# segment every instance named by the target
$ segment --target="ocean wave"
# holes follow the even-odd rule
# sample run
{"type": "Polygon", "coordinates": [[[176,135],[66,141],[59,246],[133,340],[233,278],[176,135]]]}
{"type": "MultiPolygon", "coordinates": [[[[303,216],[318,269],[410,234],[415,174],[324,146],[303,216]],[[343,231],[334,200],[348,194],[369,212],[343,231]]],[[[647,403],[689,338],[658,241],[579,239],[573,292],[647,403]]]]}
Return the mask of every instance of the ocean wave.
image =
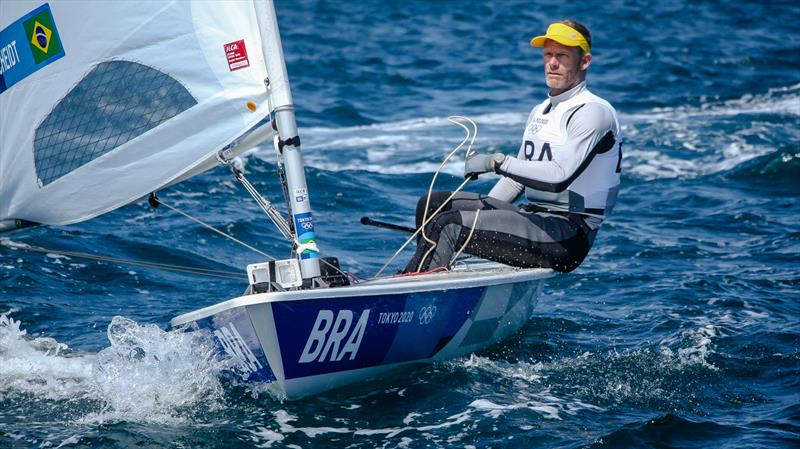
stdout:
{"type": "MultiPolygon", "coordinates": [[[[773,88],[762,94],[746,94],[739,98],[727,100],[710,100],[702,97],[699,105],[654,108],[645,111],[619,114],[624,136],[623,155],[623,171],[641,179],[692,178],[728,171],[749,161],[773,152],[788,140],[800,137],[797,130],[775,121],[774,116],[779,115],[796,121],[800,114],[800,83],[785,87],[773,88]]],[[[445,116],[415,118],[393,122],[344,127],[313,127],[301,129],[306,165],[329,171],[359,170],[388,174],[432,173],[445,155],[461,141],[464,131],[449,124],[445,116]]],[[[479,125],[475,148],[484,151],[500,151],[514,155],[528,112],[502,112],[476,115],[471,118],[479,125]]],[[[457,155],[442,171],[457,176],[463,171],[463,155],[457,155]]],[[[248,154],[270,161],[274,160],[274,150],[268,145],[252,151],[248,154]]]]}
{"type": "Polygon", "coordinates": [[[722,101],[709,101],[703,98],[699,106],[684,106],[657,108],[639,113],[621,115],[625,139],[623,170],[645,180],[669,178],[694,178],[722,173],[744,165],[750,161],[775,152],[779,148],[800,137],[797,129],[782,121],[776,121],[775,115],[783,116],[790,121],[797,120],[800,115],[800,84],[772,89],[761,95],[746,94],[739,98],[722,101]]]}
{"type": "Polygon", "coordinates": [[[771,147],[747,144],[742,140],[731,137],[737,141],[728,143],[718,151],[699,154],[695,157],[688,157],[654,149],[650,150],[640,150],[634,149],[625,152],[625,157],[629,161],[627,169],[622,172],[628,172],[641,179],[650,180],[672,178],[691,179],[725,172],[735,168],[751,160],[769,154],[775,150],[771,147]]]}
{"type": "MultiPolygon", "coordinates": [[[[709,447],[708,441],[718,441],[722,439],[737,439],[744,430],[740,425],[728,425],[708,420],[692,420],[670,413],[661,416],[627,424],[618,429],[600,436],[589,447],[593,449],[627,447],[669,447],[702,448],[709,447]]],[[[754,447],[768,447],[768,441],[766,446],[756,446],[752,440],[747,441],[754,447]]],[[[739,447],[738,443],[731,447],[739,447]]]]}
{"type": "MultiPolygon", "coordinates": [[[[532,399],[523,390],[516,401],[503,401],[493,398],[477,398],[460,406],[461,410],[442,415],[437,409],[422,409],[407,411],[398,425],[372,427],[358,419],[351,420],[343,417],[333,423],[322,415],[302,416],[284,408],[272,411],[272,418],[267,425],[256,425],[247,430],[250,439],[262,447],[283,447],[286,441],[302,441],[297,438],[302,437],[309,441],[321,437],[331,439],[346,438],[357,446],[361,440],[373,447],[414,447],[416,442],[432,443],[437,446],[463,443],[474,438],[473,428],[485,426],[482,421],[494,422],[506,419],[509,415],[525,416],[525,422],[531,422],[530,416],[548,420],[561,420],[561,414],[575,415],[578,411],[586,409],[598,412],[605,410],[578,401],[568,404],[563,400],[544,392],[532,399]],[[316,425],[322,422],[326,425],[316,425]]],[[[352,403],[343,408],[347,410],[361,410],[361,404],[352,403]]],[[[405,389],[383,392],[403,397],[405,389]]],[[[532,426],[528,425],[522,430],[532,430],[532,426]]],[[[479,358],[474,363],[485,363],[479,358]]],[[[462,447],[475,447],[468,444],[462,447]]]]}
{"type": "MultiPolygon", "coordinates": [[[[440,116],[438,117],[421,117],[393,122],[389,122],[365,125],[346,127],[329,128],[325,127],[311,127],[300,130],[305,134],[317,135],[336,134],[344,133],[348,134],[376,130],[386,132],[397,132],[427,130],[434,128],[447,127],[451,126],[446,116],[440,116]]],[[[523,113],[505,112],[497,112],[470,116],[473,120],[482,125],[493,126],[523,126],[527,117],[527,112],[523,113]]]]}
{"type": "MultiPolygon", "coordinates": [[[[218,409],[222,394],[219,373],[230,365],[227,361],[218,360],[208,341],[201,334],[177,331],[164,331],[154,325],[142,325],[123,317],[114,317],[108,327],[110,346],[95,354],[73,351],[65,344],[48,337],[30,337],[20,322],[3,313],[0,317],[0,397],[7,399],[23,395],[32,395],[36,400],[27,403],[40,408],[43,401],[52,413],[64,400],[69,405],[65,418],[78,425],[123,422],[174,424],[190,422],[204,410],[218,409]]],[[[19,411],[28,415],[38,416],[38,408],[19,411]]]]}
{"type": "Polygon", "coordinates": [[[539,414],[546,419],[561,419],[565,416],[581,413],[601,413],[607,408],[630,404],[664,410],[694,410],[707,388],[713,385],[713,378],[718,369],[710,360],[714,352],[714,343],[719,334],[719,327],[708,321],[678,332],[653,347],[595,352],[588,351],[575,355],[564,355],[548,361],[531,362],[521,361],[511,362],[473,355],[466,359],[447,362],[455,369],[464,369],[476,375],[494,379],[497,386],[495,394],[499,399],[491,397],[482,398],[498,405],[481,407],[491,414],[498,416],[504,412],[526,408],[539,414]],[[514,400],[505,397],[503,386],[506,382],[514,385],[514,400]]]}
{"type": "Polygon", "coordinates": [[[684,120],[694,118],[702,118],[720,116],[756,115],[773,114],[795,116],[800,116],[800,83],[793,85],[768,89],[766,93],[760,94],[745,94],[738,98],[720,101],[712,101],[701,95],[699,106],[689,106],[659,107],[638,113],[620,113],[621,118],[625,121],[630,122],[673,120],[684,120]]]}
{"type": "Polygon", "coordinates": [[[6,396],[12,392],[33,394],[44,399],[55,400],[86,397],[88,393],[87,382],[91,378],[93,355],[72,351],[67,345],[48,337],[35,337],[28,335],[27,331],[21,328],[21,322],[13,319],[7,314],[1,314],[0,319],[0,396],[6,396]]]}
{"type": "Polygon", "coordinates": [[[732,178],[737,179],[746,179],[749,181],[760,179],[772,183],[777,182],[800,183],[800,178],[797,173],[800,173],[800,147],[793,150],[785,149],[781,150],[753,159],[750,163],[738,165],[731,170],[727,175],[732,178]]]}

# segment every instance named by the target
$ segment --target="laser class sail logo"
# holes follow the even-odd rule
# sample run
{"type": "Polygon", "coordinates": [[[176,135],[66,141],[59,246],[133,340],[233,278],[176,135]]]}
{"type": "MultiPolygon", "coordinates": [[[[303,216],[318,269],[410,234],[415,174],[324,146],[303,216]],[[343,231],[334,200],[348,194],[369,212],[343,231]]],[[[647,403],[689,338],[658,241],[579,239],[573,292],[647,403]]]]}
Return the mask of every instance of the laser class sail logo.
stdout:
{"type": "Polygon", "coordinates": [[[23,25],[33,56],[35,63],[39,64],[55,56],[63,53],[62,45],[59,37],[51,14],[48,7],[25,21],[23,25]]]}

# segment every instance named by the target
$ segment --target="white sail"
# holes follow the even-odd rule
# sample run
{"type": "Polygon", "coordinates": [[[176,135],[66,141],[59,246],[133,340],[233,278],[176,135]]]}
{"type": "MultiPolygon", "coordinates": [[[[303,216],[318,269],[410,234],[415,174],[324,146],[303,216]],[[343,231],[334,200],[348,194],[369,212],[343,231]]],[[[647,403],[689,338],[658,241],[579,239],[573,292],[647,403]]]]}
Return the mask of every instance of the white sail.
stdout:
{"type": "Polygon", "coordinates": [[[0,1],[0,176],[0,222],[15,219],[57,225],[79,222],[120,207],[156,189],[213,166],[218,150],[242,141],[249,131],[267,128],[268,98],[264,82],[267,77],[254,1],[67,1],[0,1]]]}

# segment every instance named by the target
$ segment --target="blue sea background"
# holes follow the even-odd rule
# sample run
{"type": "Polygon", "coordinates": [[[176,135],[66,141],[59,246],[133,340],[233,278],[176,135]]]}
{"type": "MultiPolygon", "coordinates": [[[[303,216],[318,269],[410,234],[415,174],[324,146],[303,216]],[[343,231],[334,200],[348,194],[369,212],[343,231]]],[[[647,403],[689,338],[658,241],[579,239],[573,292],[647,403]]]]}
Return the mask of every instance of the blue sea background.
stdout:
{"type": "MultiPolygon", "coordinates": [[[[444,155],[460,142],[463,131],[447,123],[448,115],[467,115],[479,124],[478,149],[516,153],[529,109],[545,97],[541,52],[527,43],[553,20],[572,16],[591,27],[594,44],[588,87],[617,107],[625,136],[622,185],[619,202],[580,269],[547,282],[533,320],[510,340],[459,360],[404,369],[384,378],[297,401],[281,401],[260,390],[233,385],[220,377],[221,364],[209,362],[205,347],[189,334],[165,330],[171,317],[239,295],[244,283],[46,254],[0,249],[0,448],[462,447],[467,448],[800,448],[800,32],[800,7],[789,1],[565,2],[356,1],[276,0],[295,102],[320,246],[349,270],[371,276],[403,242],[403,235],[358,224],[361,215],[411,225],[415,204],[444,155]]],[[[235,271],[260,258],[164,208],[153,209],[143,200],[83,224],[25,230],[6,237],[44,247],[235,271]]],[[[218,168],[160,193],[161,198],[272,254],[289,255],[287,246],[226,168],[218,168]]],[[[240,161],[250,180],[276,204],[282,204],[273,150],[266,147],[245,155],[240,161]]],[[[439,187],[452,189],[460,183],[460,163],[447,164],[439,187]]],[[[496,180],[482,177],[467,189],[486,193],[496,180]]]]}

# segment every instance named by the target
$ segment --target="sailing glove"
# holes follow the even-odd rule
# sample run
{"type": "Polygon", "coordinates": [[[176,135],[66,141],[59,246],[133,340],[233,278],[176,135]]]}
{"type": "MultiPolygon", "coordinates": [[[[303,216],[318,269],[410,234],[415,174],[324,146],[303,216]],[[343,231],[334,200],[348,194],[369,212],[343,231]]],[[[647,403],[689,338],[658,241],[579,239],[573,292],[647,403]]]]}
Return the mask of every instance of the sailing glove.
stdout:
{"type": "Polygon", "coordinates": [[[500,153],[484,154],[473,152],[467,159],[465,163],[464,178],[476,179],[480,174],[493,171],[492,162],[494,162],[497,168],[505,159],[505,155],[500,153]]]}

